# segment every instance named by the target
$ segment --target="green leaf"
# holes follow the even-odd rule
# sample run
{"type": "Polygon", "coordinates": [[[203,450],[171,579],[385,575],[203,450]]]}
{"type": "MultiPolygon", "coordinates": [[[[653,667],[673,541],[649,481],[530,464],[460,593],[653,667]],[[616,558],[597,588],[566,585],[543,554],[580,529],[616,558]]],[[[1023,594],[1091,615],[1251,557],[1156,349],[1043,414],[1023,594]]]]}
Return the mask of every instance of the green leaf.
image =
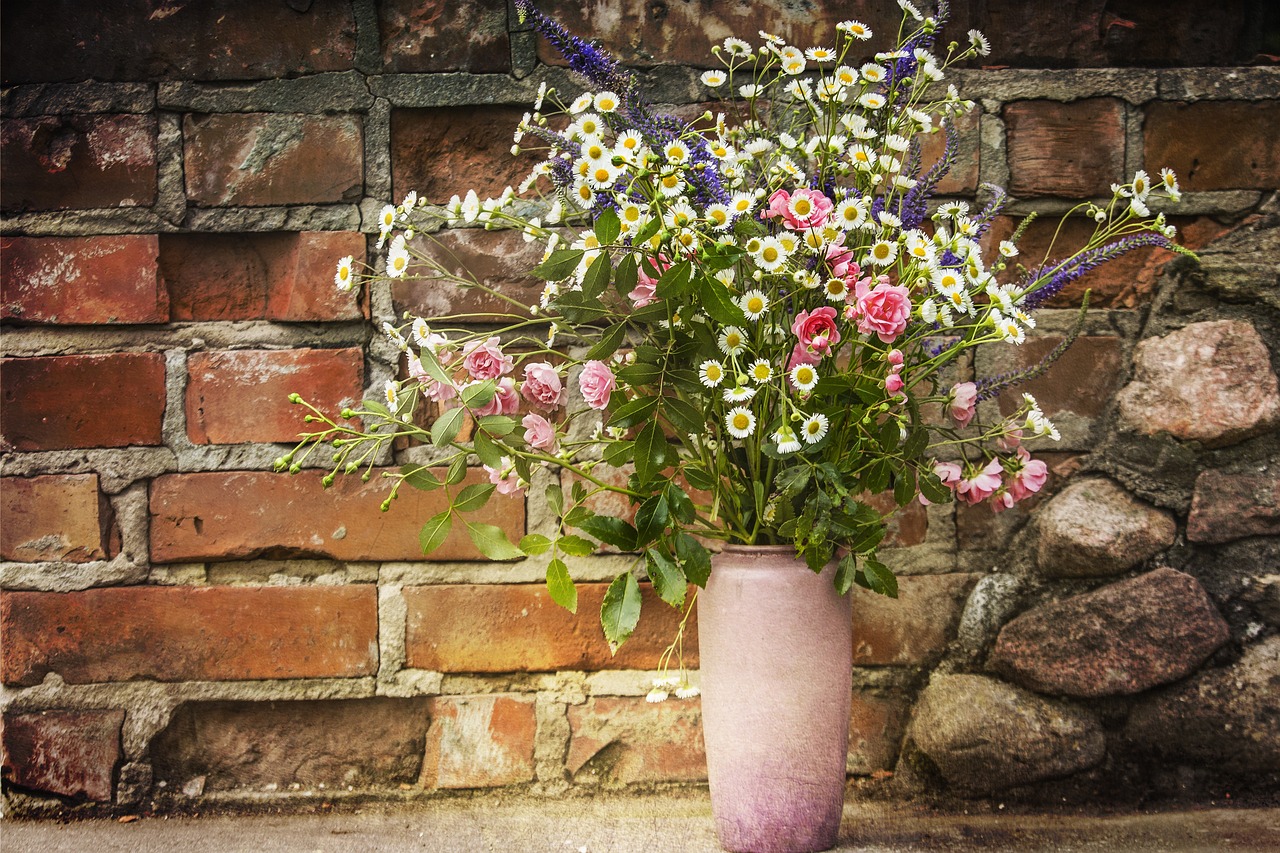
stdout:
{"type": "Polygon", "coordinates": [[[520,541],[518,545],[521,551],[530,556],[536,556],[547,552],[551,547],[552,543],[550,539],[543,534],[526,534],[520,541]]]}
{"type": "Polygon", "coordinates": [[[676,556],[681,562],[684,575],[691,582],[700,587],[705,587],[711,571],[711,563],[710,554],[704,546],[689,534],[681,532],[677,535],[674,542],[676,556]]]}
{"type": "Polygon", "coordinates": [[[627,441],[613,441],[606,445],[603,452],[604,461],[613,468],[622,468],[631,458],[634,447],[633,442],[627,441]]]}
{"type": "Polygon", "coordinates": [[[649,498],[642,503],[636,514],[635,525],[637,533],[637,543],[643,545],[656,539],[661,535],[667,524],[670,516],[669,507],[666,497],[662,493],[649,498]]]}
{"type": "Polygon", "coordinates": [[[610,313],[610,309],[606,308],[597,298],[589,298],[579,291],[569,291],[563,293],[556,299],[554,305],[568,322],[575,324],[591,323],[610,313]]]}
{"type": "Polygon", "coordinates": [[[616,374],[618,379],[633,386],[640,386],[655,383],[662,379],[664,371],[662,365],[636,363],[621,369],[616,374]]]}
{"type": "Polygon", "coordinates": [[[554,545],[559,551],[571,556],[584,557],[593,554],[597,547],[587,539],[574,535],[565,535],[556,539],[554,545]]]}
{"type": "Polygon", "coordinates": [[[485,505],[496,487],[491,483],[480,483],[466,486],[460,492],[453,504],[454,511],[464,513],[477,511],[485,505]]]}
{"type": "Polygon", "coordinates": [[[548,566],[546,576],[548,590],[551,597],[554,602],[572,613],[576,613],[578,598],[576,588],[568,572],[566,564],[558,559],[552,559],[548,566]]]}
{"type": "Polygon", "coordinates": [[[659,401],[657,397],[639,397],[622,405],[614,411],[609,420],[608,425],[623,428],[628,428],[644,422],[651,422],[651,418],[658,405],[659,401]]]}
{"type": "Polygon", "coordinates": [[[440,488],[443,484],[430,469],[419,465],[408,464],[401,467],[401,473],[404,477],[404,481],[414,488],[425,491],[440,488]]]}
{"type": "Polygon", "coordinates": [[[879,443],[886,453],[892,453],[897,447],[901,439],[901,432],[898,423],[895,419],[889,419],[880,427],[877,437],[879,443]]]}
{"type": "Polygon", "coordinates": [[[477,431],[473,436],[473,448],[482,463],[492,468],[499,468],[504,454],[500,447],[486,433],[477,431]]]}
{"type": "Polygon", "coordinates": [[[511,434],[519,422],[511,415],[489,415],[480,417],[477,421],[478,428],[495,437],[501,437],[511,434]]]}
{"type": "Polygon", "coordinates": [[[494,525],[472,522],[466,522],[471,540],[482,554],[489,559],[500,561],[518,559],[524,557],[524,553],[510,542],[502,529],[494,525]]]}
{"type": "Polygon", "coordinates": [[[910,467],[906,467],[896,475],[894,485],[894,495],[895,501],[899,507],[905,506],[916,496],[916,485],[915,472],[910,467]]]}
{"type": "Polygon", "coordinates": [[[662,274],[655,285],[655,295],[660,299],[666,299],[683,295],[691,290],[693,268],[690,262],[683,261],[672,266],[662,274]]]}
{"type": "Polygon", "coordinates": [[[880,459],[869,467],[863,477],[864,487],[873,494],[877,494],[886,490],[889,484],[891,471],[887,459],[880,459]]]}
{"type": "Polygon", "coordinates": [[[626,328],[624,323],[617,323],[606,330],[599,341],[585,354],[584,361],[597,360],[603,360],[614,354],[624,339],[626,328]]]}
{"type": "Polygon", "coordinates": [[[389,410],[382,404],[372,400],[363,400],[362,407],[367,410],[385,418],[391,418],[392,416],[389,410]]]}
{"type": "Polygon", "coordinates": [[[595,515],[582,520],[574,526],[591,536],[622,551],[635,551],[637,544],[637,531],[631,524],[617,517],[595,515]]]}
{"type": "Polygon", "coordinates": [[[634,290],[638,283],[638,265],[636,255],[632,253],[626,253],[619,261],[615,270],[614,287],[620,296],[628,296],[634,290]]]}
{"type": "Polygon", "coordinates": [[[584,250],[573,250],[561,249],[553,252],[550,257],[533,269],[533,274],[544,281],[560,281],[571,275],[575,271],[584,255],[584,250]]]}
{"type": "Polygon", "coordinates": [[[629,315],[630,322],[637,324],[653,323],[659,321],[666,320],[668,308],[664,302],[657,301],[646,306],[633,310],[629,315]]]}
{"type": "Polygon", "coordinates": [[[921,493],[930,502],[936,504],[950,503],[953,498],[953,493],[938,477],[933,471],[927,471],[921,470],[918,477],[918,486],[921,493]]]}
{"type": "Polygon", "coordinates": [[[903,445],[902,456],[908,460],[914,460],[919,458],[924,452],[927,446],[929,436],[927,429],[922,428],[918,428],[911,432],[907,440],[903,445]]]}
{"type": "Polygon", "coordinates": [[[455,439],[460,430],[466,410],[460,406],[447,411],[438,418],[431,427],[431,435],[433,446],[442,447],[447,445],[455,439]]]}
{"type": "Polygon", "coordinates": [[[786,495],[793,496],[800,494],[808,484],[812,470],[807,464],[785,469],[777,475],[775,482],[777,487],[786,495]]]}
{"type": "Polygon", "coordinates": [[[482,407],[491,402],[496,393],[496,383],[492,380],[485,380],[462,388],[459,393],[462,402],[466,407],[474,409],[482,407]]]}
{"type": "Polygon", "coordinates": [[[657,421],[651,421],[642,429],[635,442],[634,462],[637,475],[641,483],[650,482],[662,467],[665,461],[666,442],[657,421]]]}
{"type": "Polygon", "coordinates": [[[839,561],[834,581],[835,588],[839,595],[844,595],[848,593],[853,585],[856,571],[856,560],[852,553],[848,553],[839,561]]]}
{"type": "Polygon", "coordinates": [[[621,226],[620,220],[615,210],[606,207],[597,217],[594,226],[594,232],[600,243],[606,245],[614,243],[620,234],[621,226]]]}
{"type": "Polygon", "coordinates": [[[684,466],[682,472],[687,483],[693,488],[702,491],[710,491],[716,486],[716,479],[708,472],[703,467],[689,464],[684,466]]]}
{"type": "Polygon", "coordinates": [[[447,385],[451,384],[451,378],[440,363],[434,353],[429,348],[423,347],[420,352],[420,360],[424,369],[431,378],[437,382],[447,385]]]}
{"type": "Polygon", "coordinates": [[[671,515],[679,521],[686,524],[691,524],[696,517],[696,509],[688,494],[673,481],[668,481],[664,491],[670,510],[671,515]]]}
{"type": "Polygon", "coordinates": [[[703,308],[709,316],[718,322],[725,325],[739,325],[746,323],[746,318],[741,309],[730,297],[724,285],[718,280],[711,276],[701,275],[698,282],[698,293],[701,298],[703,308]]]}
{"type": "Polygon", "coordinates": [[[629,572],[624,572],[613,580],[607,590],[602,603],[601,612],[601,621],[604,633],[612,653],[616,654],[617,650],[632,634],[639,619],[641,608],[641,600],[639,586],[634,576],[629,572]]]}
{"type": "Polygon", "coordinates": [[[441,545],[450,532],[452,524],[452,512],[447,510],[434,516],[427,521],[420,530],[419,541],[424,555],[429,554],[441,545]]]}
{"type": "Polygon", "coordinates": [[[564,502],[562,488],[557,484],[554,483],[547,486],[544,493],[545,499],[549,507],[557,517],[561,516],[563,513],[564,502]]]}
{"type": "Polygon", "coordinates": [[[656,548],[650,548],[645,552],[647,569],[655,590],[661,599],[674,607],[680,607],[684,602],[687,591],[687,581],[677,564],[656,548]]]}
{"type": "Polygon", "coordinates": [[[898,585],[895,574],[886,566],[873,558],[866,558],[863,564],[863,570],[872,591],[893,598],[898,598],[898,585]]]}
{"type": "Polygon", "coordinates": [[[610,275],[612,271],[607,253],[601,252],[591,264],[584,277],[581,292],[584,298],[591,299],[598,299],[608,287],[610,275]]]}
{"type": "Polygon", "coordinates": [[[701,433],[705,426],[705,419],[701,410],[690,403],[677,397],[664,397],[661,401],[662,410],[676,429],[683,433],[701,433]]]}
{"type": "Polygon", "coordinates": [[[466,459],[466,454],[460,454],[452,460],[446,475],[445,485],[456,485],[464,480],[467,474],[466,459]]]}
{"type": "Polygon", "coordinates": [[[642,226],[633,239],[632,244],[635,246],[639,246],[647,242],[653,235],[657,233],[662,224],[660,217],[653,217],[642,226]]]}

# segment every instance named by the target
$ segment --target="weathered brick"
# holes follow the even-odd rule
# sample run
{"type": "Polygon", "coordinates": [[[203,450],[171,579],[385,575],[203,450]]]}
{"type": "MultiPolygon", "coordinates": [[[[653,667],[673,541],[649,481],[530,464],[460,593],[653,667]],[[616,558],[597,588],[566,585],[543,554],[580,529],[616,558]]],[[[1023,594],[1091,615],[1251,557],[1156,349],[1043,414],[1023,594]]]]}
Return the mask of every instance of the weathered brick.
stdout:
{"type": "Polygon", "coordinates": [[[589,698],[585,704],[569,706],[568,713],[571,738],[565,765],[576,782],[619,784],[704,781],[707,777],[706,760],[702,734],[700,701],[671,699],[661,703],[649,703],[642,697],[601,697],[589,698]]]}
{"type": "Polygon", "coordinates": [[[515,186],[525,178],[538,161],[532,155],[512,156],[510,152],[512,135],[524,112],[521,108],[495,107],[451,107],[394,110],[391,115],[391,152],[393,196],[398,200],[412,190],[428,201],[444,204],[454,194],[464,194],[472,188],[482,197],[496,197],[508,186],[515,186]]]}
{"type": "Polygon", "coordinates": [[[974,574],[899,576],[899,597],[894,599],[879,595],[858,587],[854,587],[854,665],[919,665],[935,662],[953,637],[966,597],[979,576],[974,574]]]}
{"type": "Polygon", "coordinates": [[[534,743],[537,729],[535,697],[513,694],[435,697],[429,703],[430,726],[427,732],[420,782],[424,787],[449,789],[505,786],[530,781],[534,778],[534,743]]]}
{"type": "Polygon", "coordinates": [[[10,237],[0,241],[0,317],[33,323],[74,324],[161,323],[169,321],[168,297],[157,273],[158,242],[155,235],[122,235],[114,236],[59,238],[10,237]]]}
{"type": "Polygon", "coordinates": [[[372,585],[289,587],[114,587],[69,593],[7,592],[0,596],[0,634],[3,638],[3,676],[5,684],[37,685],[51,671],[69,683],[77,684],[149,678],[159,681],[239,680],[366,676],[376,672],[378,663],[377,591],[372,585]]]}
{"type": "Polygon", "coordinates": [[[394,0],[378,4],[378,9],[384,71],[391,73],[457,71],[476,73],[503,73],[511,69],[506,0],[476,0],[466,3],[457,3],[446,0],[394,0]]]}
{"type": "MultiPolygon", "coordinates": [[[[1009,415],[1021,405],[1023,392],[1032,394],[1047,417],[1067,411],[1087,418],[1096,418],[1103,414],[1124,379],[1125,365],[1121,338],[1111,336],[1080,336],[1064,354],[1041,376],[1027,381],[1001,394],[998,399],[1002,415],[1009,415]]],[[[1064,340],[1056,334],[1027,339],[1020,347],[1000,347],[1001,360],[998,371],[1014,371],[1034,366],[1064,340]]]]}
{"type": "Polygon", "coordinates": [[[1258,473],[1231,472],[1219,470],[1205,470],[1196,479],[1187,526],[1187,538],[1193,542],[1220,543],[1250,536],[1280,536],[1280,476],[1274,471],[1258,473]]]}
{"type": "Polygon", "coordinates": [[[315,116],[279,113],[185,115],[183,125],[186,186],[189,199],[198,206],[254,206],[358,201],[363,191],[363,132],[360,118],[350,115],[315,116]]]}
{"type": "Polygon", "coordinates": [[[159,353],[117,353],[116,354],[3,359],[3,406],[0,410],[0,440],[22,451],[162,444],[161,428],[165,405],[165,358],[159,353]]]}
{"type": "Polygon", "coordinates": [[[69,0],[43,4],[9,4],[3,34],[4,84],[87,80],[239,79],[256,80],[352,68],[355,46],[355,22],[351,4],[337,0],[318,0],[306,3],[245,3],[240,0],[209,0],[196,4],[157,6],[147,0],[105,0],[88,6],[69,0]]]}
{"type": "MultiPolygon", "coordinates": [[[[538,304],[544,284],[528,272],[541,261],[544,244],[540,241],[527,244],[518,232],[475,229],[450,229],[434,235],[415,238],[412,244],[416,250],[431,257],[454,275],[471,278],[524,306],[538,304]]],[[[520,308],[478,289],[463,287],[447,280],[400,278],[390,283],[395,316],[402,316],[405,311],[421,316],[452,314],[527,314],[520,308]]]]}
{"type": "Polygon", "coordinates": [[[364,316],[359,293],[338,291],[333,279],[338,259],[351,254],[358,269],[365,261],[366,238],[355,232],[270,232],[234,234],[184,234],[162,235],[159,240],[159,268],[169,292],[173,320],[208,321],[265,319],[288,322],[354,320],[364,316]]]}
{"type": "Polygon", "coordinates": [[[156,117],[148,115],[79,115],[6,120],[0,130],[0,153],[5,190],[2,206],[6,212],[147,206],[155,202],[157,191],[156,117]]]}
{"type": "Polygon", "coordinates": [[[300,434],[314,429],[303,420],[309,409],[289,402],[289,395],[296,392],[321,410],[334,413],[359,403],[364,385],[364,357],[361,348],[342,349],[246,350],[194,353],[188,358],[188,381],[185,401],[188,437],[196,444],[230,444],[252,442],[296,442],[300,434]]]}
{"type": "Polygon", "coordinates": [[[5,715],[3,726],[3,774],[6,784],[64,796],[107,802],[112,799],[114,771],[121,757],[121,731],[125,715],[124,710],[47,710],[41,712],[5,715]]]}
{"type": "MultiPolygon", "coordinates": [[[[611,657],[597,616],[607,585],[602,583],[578,583],[578,613],[574,615],[553,603],[543,584],[481,585],[444,585],[407,588],[403,591],[408,608],[406,643],[408,665],[420,669],[449,672],[495,672],[616,669],[655,669],[664,650],[675,637],[682,614],[659,600],[648,583],[641,584],[642,614],[635,634],[611,657]]],[[[696,667],[696,615],[685,628],[685,664],[696,667]]]]}
{"type": "Polygon", "coordinates": [[[177,707],[167,727],[150,744],[155,781],[167,783],[168,790],[182,790],[187,782],[203,776],[203,792],[286,789],[290,786],[371,787],[411,783],[417,780],[428,721],[425,699],[371,698],[367,699],[252,702],[190,702],[177,707]]]}
{"type": "MultiPolygon", "coordinates": [[[[343,560],[423,560],[418,537],[422,523],[448,506],[442,491],[422,492],[405,485],[388,513],[379,512],[380,504],[390,489],[378,468],[368,483],[361,483],[359,476],[340,476],[327,491],[320,484],[324,471],[306,470],[294,476],[264,472],[210,472],[164,475],[151,482],[151,555],[154,562],[239,559],[258,556],[302,555],[343,560]]],[[[482,510],[466,515],[467,520],[500,526],[514,543],[526,532],[523,498],[494,495],[482,510]]],[[[450,535],[429,560],[481,559],[462,524],[456,522],[450,535]]],[[[488,481],[482,470],[472,470],[462,485],[488,481]]]]}
{"type": "Polygon", "coordinates": [[[1192,191],[1238,189],[1272,190],[1280,183],[1280,113],[1276,100],[1257,102],[1205,101],[1193,103],[1154,102],[1146,106],[1144,129],[1144,162],[1155,168],[1167,166],[1175,171],[1182,189],[1192,191]]]}
{"type": "Polygon", "coordinates": [[[84,562],[111,558],[118,551],[119,535],[113,523],[109,504],[99,490],[97,474],[30,476],[0,478],[0,507],[3,511],[3,523],[0,527],[0,558],[8,560],[84,562]]]}
{"type": "MultiPolygon", "coordinates": [[[[664,64],[687,64],[703,67],[723,67],[710,51],[727,36],[736,35],[758,44],[757,31],[766,30],[804,48],[814,45],[834,45],[836,24],[851,17],[861,20],[877,33],[876,49],[882,49],[897,30],[902,13],[896,5],[869,2],[796,4],[780,0],[715,4],[636,0],[628,0],[610,5],[607,15],[591,0],[575,0],[556,4],[551,14],[573,34],[596,41],[629,66],[650,66],[664,64]]],[[[540,38],[538,49],[539,60],[549,64],[565,64],[553,47],[540,38]]]]}
{"type": "MultiPolygon", "coordinates": [[[[977,189],[979,173],[979,110],[976,109],[955,119],[955,128],[958,135],[956,157],[949,171],[937,184],[936,193],[941,195],[974,193],[977,189]]],[[[921,149],[921,162],[926,171],[944,155],[946,143],[946,133],[940,132],[924,137],[921,149]]]]}
{"type": "Polygon", "coordinates": [[[869,775],[891,769],[895,766],[911,705],[903,695],[884,696],[865,690],[854,689],[851,706],[849,754],[847,764],[848,772],[858,775],[869,775]]]}
{"type": "Polygon", "coordinates": [[[1015,196],[1062,196],[1074,198],[1109,194],[1109,184],[1122,179],[1125,137],[1124,106],[1118,99],[1094,98],[1067,103],[1044,101],[1021,101],[1006,105],[1003,114],[1007,129],[1007,155],[1011,173],[1010,190],[1015,196]]]}
{"type": "Polygon", "coordinates": [[[887,532],[881,547],[907,547],[923,543],[927,534],[928,525],[926,508],[917,501],[912,501],[904,507],[898,507],[891,492],[884,492],[874,495],[864,495],[861,499],[882,514],[888,516],[886,528],[887,532]]]}

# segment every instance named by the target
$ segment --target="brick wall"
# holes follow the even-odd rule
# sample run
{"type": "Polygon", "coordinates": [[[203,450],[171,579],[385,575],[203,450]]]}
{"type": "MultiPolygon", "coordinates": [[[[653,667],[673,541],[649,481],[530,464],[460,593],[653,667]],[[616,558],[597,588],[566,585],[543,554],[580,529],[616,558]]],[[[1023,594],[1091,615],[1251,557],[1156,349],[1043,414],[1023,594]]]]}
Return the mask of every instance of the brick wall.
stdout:
{"type": "MultiPolygon", "coordinates": [[[[396,370],[376,329],[385,318],[476,298],[408,282],[360,295],[338,293],[331,278],[339,256],[373,257],[377,209],[413,189],[435,203],[470,188],[493,195],[528,171],[509,155],[509,132],[544,79],[566,92],[575,84],[502,0],[318,0],[308,3],[214,0],[159,10],[139,0],[5,5],[2,35],[2,342],[0,608],[6,793],[10,809],[36,813],[81,799],[134,809],[246,796],[297,798],[516,786],[539,792],[705,779],[697,702],[643,702],[675,614],[655,603],[620,656],[610,657],[592,613],[621,558],[606,553],[575,562],[583,617],[574,619],[549,601],[536,566],[483,563],[464,537],[422,560],[416,538],[437,494],[402,494],[390,513],[378,512],[378,478],[321,489],[319,468],[291,477],[270,470],[304,422],[286,395],[295,391],[333,411],[373,393],[396,370]]],[[[988,67],[959,70],[954,81],[979,107],[961,128],[962,154],[943,191],[970,198],[983,181],[1009,186],[1012,213],[1064,210],[1145,164],[1177,168],[1186,194],[1174,220],[1192,248],[1222,246],[1275,215],[1280,168],[1276,14],[1266,2],[1187,3],[1060,2],[1048,27],[1035,3],[954,1],[956,33],[979,26],[996,46],[988,67]]],[[[1099,454],[1139,340],[1180,325],[1151,318],[1183,309],[1183,323],[1260,310],[1259,331],[1276,355],[1274,283],[1223,294],[1169,274],[1170,255],[1141,254],[1091,274],[1094,306],[1081,341],[1032,389],[1064,431],[1046,498],[1086,472],[1106,472],[1173,513],[1187,535],[1149,559],[1189,568],[1223,541],[1263,542],[1237,558],[1262,587],[1206,580],[1240,647],[1276,632],[1279,586],[1259,568],[1274,551],[1275,517],[1255,513],[1240,534],[1219,535],[1220,507],[1251,500],[1219,472],[1261,464],[1251,496],[1275,492],[1275,448],[1266,435],[1207,455],[1176,442],[1147,459],[1129,445],[1099,454]]],[[[899,600],[858,595],[850,773],[879,785],[894,775],[944,787],[911,757],[928,750],[904,735],[931,672],[978,666],[993,637],[973,639],[992,570],[1021,566],[1035,515],[939,506],[901,518],[886,560],[904,572],[899,600]]],[[[621,2],[606,16],[595,3],[564,0],[543,7],[640,68],[656,102],[694,104],[710,40],[767,29],[802,44],[819,43],[852,14],[883,30],[898,11],[892,3],[759,3],[621,2]]],[[[468,229],[442,236],[468,265],[505,293],[536,294],[522,240],[468,229]]],[[[1069,329],[1080,289],[1057,299],[1023,349],[979,358],[979,374],[1033,362],[1069,329]]],[[[544,513],[530,505],[493,504],[490,519],[514,537],[540,530],[544,513]]],[[[1023,239],[1024,256],[1049,243],[1053,226],[1042,220],[1023,239]]]]}

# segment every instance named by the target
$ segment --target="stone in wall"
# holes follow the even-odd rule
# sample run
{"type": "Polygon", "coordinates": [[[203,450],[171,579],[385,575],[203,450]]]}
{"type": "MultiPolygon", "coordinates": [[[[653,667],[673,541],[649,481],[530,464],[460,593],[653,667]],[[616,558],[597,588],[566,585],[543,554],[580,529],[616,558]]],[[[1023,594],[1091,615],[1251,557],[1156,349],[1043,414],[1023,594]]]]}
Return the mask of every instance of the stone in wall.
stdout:
{"type": "Polygon", "coordinates": [[[1274,214],[1258,219],[1251,219],[1201,250],[1199,274],[1205,284],[1225,301],[1243,303],[1263,303],[1280,310],[1280,270],[1276,268],[1275,258],[1280,255],[1280,216],[1274,214]]]}
{"type": "Polygon", "coordinates": [[[111,801],[114,770],[121,757],[121,731],[125,716],[124,710],[48,710],[39,712],[4,716],[3,730],[3,777],[7,786],[14,785],[69,797],[82,797],[97,801],[111,801]]]}
{"type": "Polygon", "coordinates": [[[531,781],[534,777],[534,742],[537,728],[535,698],[514,694],[501,695],[447,696],[431,699],[429,707],[431,724],[427,734],[420,783],[427,788],[473,788],[510,785],[531,781]]]}
{"type": "Polygon", "coordinates": [[[963,674],[935,676],[918,701],[908,735],[918,749],[934,763],[948,784],[964,793],[979,795],[1022,784],[1069,775],[1100,763],[1106,747],[1099,723],[1092,713],[1041,697],[989,677],[963,674]]]}
{"type": "Polygon", "coordinates": [[[585,704],[570,706],[568,712],[571,739],[566,761],[567,769],[576,782],[615,785],[672,781],[701,781],[707,778],[701,723],[701,706],[697,700],[672,700],[656,704],[647,702],[641,697],[617,697],[601,696],[589,699],[585,704]]]}
{"type": "Polygon", "coordinates": [[[1088,697],[1135,694],[1189,675],[1229,638],[1229,628],[1197,579],[1172,569],[1161,568],[1135,578],[1114,583],[1092,592],[1038,606],[1007,623],[1000,633],[988,664],[990,670],[1030,689],[1049,694],[1088,697]]]}
{"type": "Polygon", "coordinates": [[[1275,372],[1271,368],[1269,351],[1253,325],[1240,319],[1194,323],[1165,337],[1143,340],[1134,354],[1135,373],[1133,381],[1118,393],[1119,425],[1124,430],[1152,436],[1164,431],[1181,440],[1196,441],[1213,448],[1235,444],[1274,428],[1280,421],[1280,393],[1275,372]]]}
{"type": "Polygon", "coordinates": [[[1206,470],[1197,477],[1187,527],[1187,538],[1195,542],[1218,544],[1250,536],[1280,535],[1280,474],[1274,471],[1253,473],[1206,470]]]}
{"type": "Polygon", "coordinates": [[[1176,523],[1169,513],[1153,508],[1137,500],[1112,480],[1092,479],[1071,484],[1038,513],[1039,537],[1037,557],[1040,570],[1050,577],[1110,576],[1124,572],[1173,544],[1176,536],[1176,523]]]}
{"type": "Polygon", "coordinates": [[[1280,773],[1280,662],[1280,636],[1273,636],[1246,651],[1240,661],[1230,667],[1204,672],[1188,682],[1144,698],[1132,711],[1124,731],[1125,738],[1139,751],[1174,760],[1196,764],[1221,773],[1280,773]]]}

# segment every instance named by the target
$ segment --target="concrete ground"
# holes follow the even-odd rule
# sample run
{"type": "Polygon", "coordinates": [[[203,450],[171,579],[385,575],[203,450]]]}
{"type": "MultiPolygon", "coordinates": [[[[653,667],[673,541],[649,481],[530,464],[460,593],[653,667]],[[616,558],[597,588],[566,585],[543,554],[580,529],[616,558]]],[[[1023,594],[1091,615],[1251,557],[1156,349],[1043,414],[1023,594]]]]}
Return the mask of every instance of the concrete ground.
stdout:
{"type": "MultiPolygon", "coordinates": [[[[697,853],[718,851],[706,792],[552,802],[531,799],[491,800],[436,800],[394,805],[364,805],[318,814],[185,817],[142,817],[135,820],[9,821],[0,822],[0,848],[6,853],[135,853],[272,853],[276,851],[359,853],[366,851],[429,851],[433,853],[505,853],[509,851],[545,851],[549,853],[697,853]]],[[[838,851],[1120,851],[1138,853],[1149,851],[1280,851],[1280,808],[1215,807],[1093,816],[1039,812],[944,813],[922,807],[874,803],[848,803],[845,809],[838,851]]]]}

